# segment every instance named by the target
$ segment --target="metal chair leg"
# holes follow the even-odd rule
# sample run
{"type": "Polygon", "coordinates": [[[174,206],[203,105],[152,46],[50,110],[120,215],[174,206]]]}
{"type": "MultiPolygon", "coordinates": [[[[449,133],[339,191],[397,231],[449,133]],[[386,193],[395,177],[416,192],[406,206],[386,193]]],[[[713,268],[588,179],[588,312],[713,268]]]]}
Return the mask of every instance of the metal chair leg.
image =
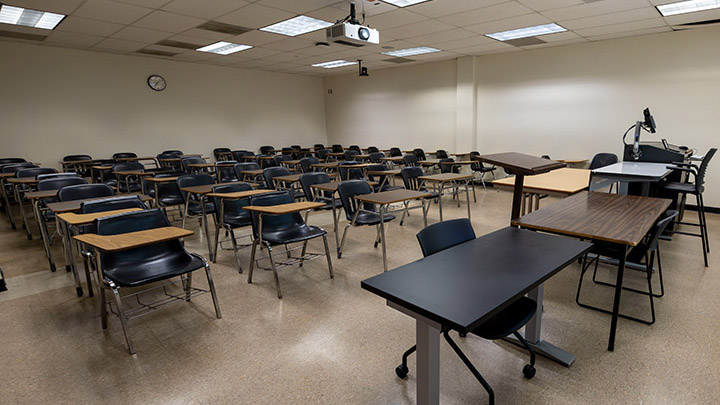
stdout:
{"type": "MultiPolygon", "coordinates": [[[[238,248],[236,238],[233,229],[229,226],[228,230],[230,234],[232,244],[234,253],[234,257],[235,257],[238,268],[238,273],[242,273],[242,268],[238,252],[238,248]]],[[[215,257],[216,258],[217,257],[217,253],[216,252],[215,257]]]]}
{"type": "Polygon", "coordinates": [[[303,259],[306,253],[307,248],[308,240],[305,240],[303,243],[301,251],[299,267],[303,267],[304,261],[304,259],[303,259]]]}
{"type": "Polygon", "coordinates": [[[334,278],[334,274],[331,260],[329,247],[326,235],[323,235],[323,241],[328,264],[329,271],[331,279],[334,278]]]}
{"type": "Polygon", "coordinates": [[[127,318],[126,318],[122,302],[122,299],[119,294],[118,288],[111,281],[110,286],[112,290],[115,300],[124,334],[130,355],[134,355],[136,353],[134,347],[130,338],[127,323],[127,318]]]}
{"type": "Polygon", "coordinates": [[[217,255],[219,242],[220,224],[216,224],[215,228],[215,235],[213,255],[213,263],[216,263],[217,259],[217,255]]]}
{"type": "Polygon", "coordinates": [[[256,251],[259,243],[259,239],[255,239],[253,242],[249,267],[248,276],[248,284],[252,283],[252,277],[254,268],[256,251]]]}
{"type": "Polygon", "coordinates": [[[338,258],[341,258],[345,241],[346,235],[348,230],[351,226],[351,224],[347,224],[344,229],[343,234],[341,240],[340,246],[338,250],[338,258]]]}
{"type": "Polygon", "coordinates": [[[209,287],[213,301],[217,320],[222,318],[220,309],[213,280],[210,269],[209,264],[205,261],[205,269],[209,287]]]}
{"type": "Polygon", "coordinates": [[[272,248],[273,247],[268,244],[266,246],[268,251],[268,255],[269,259],[272,269],[275,282],[277,294],[278,298],[281,299],[282,295],[280,287],[279,279],[276,266],[272,256],[272,248]]]}

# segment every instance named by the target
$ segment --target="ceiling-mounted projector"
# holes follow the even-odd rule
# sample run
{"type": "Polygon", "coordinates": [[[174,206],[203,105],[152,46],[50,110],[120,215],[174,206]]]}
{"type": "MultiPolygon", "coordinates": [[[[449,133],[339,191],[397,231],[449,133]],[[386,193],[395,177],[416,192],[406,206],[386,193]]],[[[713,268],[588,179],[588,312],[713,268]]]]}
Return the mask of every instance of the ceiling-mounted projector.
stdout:
{"type": "Polygon", "coordinates": [[[355,24],[348,22],[342,22],[334,25],[326,29],[327,41],[358,47],[370,44],[379,44],[380,40],[378,30],[357,24],[355,24]]]}

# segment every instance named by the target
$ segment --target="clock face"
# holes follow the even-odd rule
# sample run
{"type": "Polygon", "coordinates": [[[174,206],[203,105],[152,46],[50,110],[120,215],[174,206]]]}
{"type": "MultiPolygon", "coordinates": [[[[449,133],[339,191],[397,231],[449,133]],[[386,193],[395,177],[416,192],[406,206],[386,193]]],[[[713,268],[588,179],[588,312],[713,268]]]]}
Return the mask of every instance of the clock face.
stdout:
{"type": "Polygon", "coordinates": [[[158,75],[150,75],[147,80],[148,84],[153,90],[157,91],[161,91],[165,89],[167,84],[164,78],[158,75]]]}

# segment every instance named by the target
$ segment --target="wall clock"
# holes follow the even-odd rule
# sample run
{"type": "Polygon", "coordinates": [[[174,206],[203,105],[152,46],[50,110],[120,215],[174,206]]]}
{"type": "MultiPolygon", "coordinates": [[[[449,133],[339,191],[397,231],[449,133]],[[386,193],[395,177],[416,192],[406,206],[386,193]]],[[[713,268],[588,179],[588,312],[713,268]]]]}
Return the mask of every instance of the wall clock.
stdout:
{"type": "Polygon", "coordinates": [[[158,75],[152,75],[148,77],[147,82],[150,88],[156,91],[161,91],[165,89],[167,85],[166,81],[165,80],[162,76],[158,75]]]}

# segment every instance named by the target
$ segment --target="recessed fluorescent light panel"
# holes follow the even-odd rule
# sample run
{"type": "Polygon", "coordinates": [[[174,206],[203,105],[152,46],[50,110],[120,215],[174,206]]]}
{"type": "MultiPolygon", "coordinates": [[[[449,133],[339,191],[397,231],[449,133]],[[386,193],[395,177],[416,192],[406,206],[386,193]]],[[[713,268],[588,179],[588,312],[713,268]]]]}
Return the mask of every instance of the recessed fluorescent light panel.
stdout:
{"type": "Polygon", "coordinates": [[[720,0],[693,0],[689,1],[684,1],[661,5],[655,6],[663,16],[669,16],[713,9],[720,8],[720,0]]]}
{"type": "Polygon", "coordinates": [[[274,33],[293,37],[295,36],[307,33],[328,27],[333,25],[333,23],[301,15],[266,27],[261,28],[259,30],[274,33]]]}
{"type": "Polygon", "coordinates": [[[382,0],[383,2],[388,3],[394,5],[398,7],[405,7],[425,2],[430,0],[382,0]]]}
{"type": "Polygon", "coordinates": [[[418,55],[437,52],[442,51],[439,49],[428,47],[417,47],[415,48],[410,48],[404,49],[385,52],[381,52],[383,54],[396,57],[405,57],[418,55]]]}
{"type": "Polygon", "coordinates": [[[357,62],[353,62],[344,60],[334,60],[336,61],[332,61],[321,63],[310,65],[313,67],[320,67],[329,69],[331,68],[335,68],[353,65],[357,64],[357,62]]]}
{"type": "Polygon", "coordinates": [[[65,15],[41,11],[26,9],[18,7],[10,6],[4,4],[0,6],[0,23],[16,25],[53,30],[65,17],[65,15]]]}
{"type": "Polygon", "coordinates": [[[222,41],[212,44],[196,49],[198,51],[205,52],[214,53],[222,55],[226,55],[252,48],[253,46],[236,44],[222,41]]]}
{"type": "Polygon", "coordinates": [[[506,31],[488,34],[486,36],[500,41],[504,41],[522,38],[538,36],[566,31],[568,30],[554,23],[506,31]]]}

